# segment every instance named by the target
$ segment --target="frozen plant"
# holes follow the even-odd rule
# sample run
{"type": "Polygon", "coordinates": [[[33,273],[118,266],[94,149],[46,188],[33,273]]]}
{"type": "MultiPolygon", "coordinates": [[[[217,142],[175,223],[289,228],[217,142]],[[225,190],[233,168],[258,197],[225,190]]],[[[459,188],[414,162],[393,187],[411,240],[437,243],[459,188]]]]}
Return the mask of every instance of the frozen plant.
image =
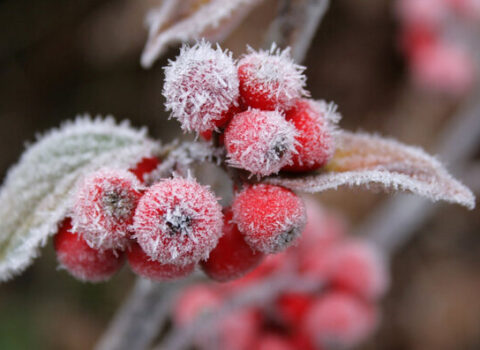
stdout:
{"type": "MultiPolygon", "coordinates": [[[[387,281],[380,253],[360,243],[332,236],[328,239],[319,238],[307,221],[307,213],[312,213],[298,192],[319,192],[345,185],[409,191],[431,199],[457,203],[471,209],[476,203],[471,191],[450,175],[440,162],[420,149],[378,136],[344,131],[338,126],[340,116],[334,103],[310,99],[303,70],[290,56],[290,50],[250,51],[237,62],[231,53],[202,40],[191,46],[183,46],[178,57],[165,68],[165,86],[163,90],[167,108],[185,131],[194,132],[206,140],[182,144],[178,142],[166,146],[125,122],[118,125],[112,118],[80,117],[46,134],[29,147],[8,174],[0,192],[0,280],[8,280],[29,266],[49,237],[53,236],[60,265],[77,279],[94,282],[106,280],[120,268],[126,255],[132,272],[154,281],[172,281],[188,276],[197,266],[215,281],[232,281],[221,290],[236,289],[267,276],[286,271],[288,276],[275,282],[284,289],[286,283],[307,290],[307,298],[288,295],[280,304],[286,320],[301,319],[297,342],[314,346],[349,346],[363,339],[375,326],[375,301],[385,292],[387,281]],[[233,183],[231,208],[222,208],[213,190],[194,179],[194,166],[207,160],[231,177],[233,183]],[[332,294],[313,301],[309,314],[301,306],[323,286],[333,289],[332,294]],[[341,321],[342,327],[330,326],[330,316],[341,321]],[[280,68],[266,67],[273,62],[280,68]],[[296,249],[286,250],[297,243],[296,249]]],[[[252,323],[229,317],[221,327],[228,334],[244,334],[243,339],[249,339],[256,327],[241,328],[252,323]]],[[[253,339],[263,344],[283,342],[280,335],[267,334],[268,339],[253,339]]],[[[240,314],[238,319],[257,320],[254,310],[240,314]]]]}

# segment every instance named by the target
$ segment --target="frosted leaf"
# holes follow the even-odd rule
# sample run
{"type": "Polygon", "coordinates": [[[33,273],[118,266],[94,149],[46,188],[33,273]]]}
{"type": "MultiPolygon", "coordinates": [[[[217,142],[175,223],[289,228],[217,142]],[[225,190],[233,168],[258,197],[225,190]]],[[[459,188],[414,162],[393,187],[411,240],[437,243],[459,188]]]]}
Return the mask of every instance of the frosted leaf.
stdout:
{"type": "Polygon", "coordinates": [[[58,129],[54,129],[40,138],[25,151],[18,164],[11,168],[0,191],[1,204],[0,209],[0,280],[6,280],[24,270],[38,254],[38,248],[46,243],[48,237],[56,233],[58,224],[68,212],[71,195],[78,179],[86,174],[105,166],[129,169],[144,157],[150,157],[160,151],[160,145],[147,138],[145,130],[135,130],[126,123],[116,124],[112,117],[92,119],[87,115],[65,124],[58,129]]]}
{"type": "Polygon", "coordinates": [[[152,10],[147,16],[147,25],[149,28],[149,37],[141,58],[142,67],[149,68],[153,63],[165,50],[169,44],[181,42],[190,42],[203,37],[213,41],[220,41],[224,39],[248,13],[255,5],[259,4],[263,0],[184,0],[180,1],[176,0],[165,0],[163,4],[158,8],[152,10]]]}
{"type": "Polygon", "coordinates": [[[342,185],[369,186],[376,185],[383,189],[404,190],[423,196],[435,201],[442,200],[463,205],[470,209],[475,207],[475,198],[471,191],[450,175],[440,162],[419,148],[405,145],[394,140],[382,138],[378,136],[359,133],[343,132],[337,134],[337,152],[326,168],[328,171],[312,175],[294,178],[282,177],[272,177],[266,180],[269,183],[281,185],[294,190],[313,193],[337,188],[342,185]]]}

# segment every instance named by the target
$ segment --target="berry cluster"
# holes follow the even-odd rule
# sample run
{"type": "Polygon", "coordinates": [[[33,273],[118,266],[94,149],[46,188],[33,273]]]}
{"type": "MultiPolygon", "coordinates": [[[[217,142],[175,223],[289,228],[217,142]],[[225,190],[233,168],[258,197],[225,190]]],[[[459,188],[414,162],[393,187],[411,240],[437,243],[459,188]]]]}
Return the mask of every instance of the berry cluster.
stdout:
{"type": "Polygon", "coordinates": [[[72,206],[71,218],[66,220],[56,238],[60,263],[78,278],[93,281],[106,279],[120,267],[125,252],[131,268],[137,274],[155,280],[166,280],[189,275],[198,263],[208,276],[217,281],[225,281],[240,277],[257,266],[265,256],[283,251],[299,237],[305,226],[306,212],[304,203],[295,193],[283,187],[250,181],[252,174],[259,178],[283,171],[304,172],[316,169],[327,163],[334,153],[334,126],[339,118],[333,105],[306,98],[304,68],[295,64],[291,58],[288,50],[250,51],[236,63],[230,54],[203,41],[191,47],[183,46],[179,56],[166,67],[164,91],[166,107],[186,131],[194,131],[213,140],[220,150],[224,150],[223,165],[237,177],[234,199],[230,207],[222,209],[211,191],[190,178],[172,177],[146,186],[143,177],[157,167],[158,161],[144,159],[132,170],[103,169],[84,177],[79,184],[72,206]],[[113,260],[108,274],[99,263],[107,259],[113,260]],[[71,235],[75,236],[82,249],[69,244],[71,235]]]}
{"type": "MultiPolygon", "coordinates": [[[[475,53],[472,49],[468,38],[456,36],[451,36],[452,32],[468,33],[468,22],[477,23],[480,18],[480,3],[476,0],[397,0],[397,9],[398,16],[401,21],[401,31],[400,44],[407,57],[413,77],[420,86],[439,91],[454,94],[460,94],[469,89],[472,85],[475,74],[475,53]]],[[[476,33],[472,31],[472,39],[476,33]]]]}
{"type": "Polygon", "coordinates": [[[288,49],[283,51],[273,47],[268,51],[255,51],[251,49],[236,63],[231,54],[202,41],[191,47],[184,46],[181,50],[180,55],[165,68],[165,84],[163,92],[166,99],[166,108],[171,111],[171,116],[179,120],[184,131],[195,131],[210,141],[214,136],[218,144],[224,144],[229,165],[233,167],[243,169],[259,177],[277,173],[282,170],[299,172],[317,169],[326,163],[334,153],[334,126],[339,118],[333,106],[324,102],[303,98],[310,94],[305,89],[304,67],[295,64],[291,57],[288,49]]]}
{"type": "Polygon", "coordinates": [[[154,166],[142,168],[141,164],[131,171],[112,169],[101,169],[84,177],[79,184],[74,198],[70,217],[65,219],[55,237],[55,246],[60,264],[78,279],[95,282],[108,279],[121,267],[126,255],[131,269],[139,275],[157,281],[179,278],[190,274],[199,263],[207,275],[218,281],[224,281],[239,277],[248,272],[259,264],[266,254],[275,253],[284,249],[300,234],[305,224],[305,208],[302,200],[291,191],[278,186],[262,184],[247,186],[236,198],[231,208],[222,209],[211,191],[194,180],[177,177],[166,179],[147,187],[133,174],[140,178],[154,166]]]}
{"type": "Polygon", "coordinates": [[[79,184],[73,200],[71,215],[64,220],[55,238],[55,246],[59,263],[78,279],[95,282],[105,280],[112,276],[122,265],[126,255],[132,270],[139,275],[156,280],[166,280],[185,276],[192,272],[196,264],[202,259],[206,259],[211,251],[216,245],[222,232],[222,217],[221,208],[212,192],[192,179],[188,179],[177,177],[163,180],[147,188],[141,181],[146,173],[155,169],[159,161],[154,158],[142,160],[135,168],[129,171],[114,169],[101,169],[84,177],[79,184]]]}
{"type": "Polygon", "coordinates": [[[256,269],[242,278],[223,285],[195,285],[185,290],[176,303],[173,316],[176,326],[181,327],[208,313],[215,313],[232,294],[246,287],[256,285],[283,270],[291,271],[293,267],[298,277],[318,282],[319,289],[309,292],[299,292],[285,291],[264,303],[252,305],[229,313],[211,332],[200,332],[195,339],[196,345],[201,348],[256,349],[274,350],[283,349],[343,349],[352,347],[366,338],[375,329],[378,319],[378,312],[376,302],[386,291],[388,279],[381,256],[375,248],[367,242],[344,237],[345,227],[338,217],[322,210],[315,202],[307,201],[308,221],[298,245],[289,249],[282,253],[269,257],[256,269]]]}

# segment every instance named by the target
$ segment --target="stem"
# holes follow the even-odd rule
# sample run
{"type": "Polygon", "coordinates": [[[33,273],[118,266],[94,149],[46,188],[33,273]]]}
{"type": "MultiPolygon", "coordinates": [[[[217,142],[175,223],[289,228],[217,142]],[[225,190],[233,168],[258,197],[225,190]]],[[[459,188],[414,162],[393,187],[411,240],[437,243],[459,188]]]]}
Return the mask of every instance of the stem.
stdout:
{"type": "Polygon", "coordinates": [[[280,0],[279,4],[277,17],[268,30],[264,47],[269,48],[273,42],[283,48],[290,46],[292,50],[292,56],[296,62],[303,62],[317,29],[329,6],[331,0],[280,0]]]}
{"type": "MultiPolygon", "coordinates": [[[[421,227],[426,220],[433,215],[438,206],[431,204],[429,201],[402,194],[391,198],[384,203],[375,211],[369,217],[358,230],[357,234],[367,236],[384,251],[386,255],[390,255],[405,243],[417,229],[421,227]]],[[[453,168],[461,170],[465,169],[468,162],[480,144],[480,87],[477,87],[458,114],[451,119],[438,140],[436,149],[438,150],[439,157],[453,168]]]]}
{"type": "Polygon", "coordinates": [[[109,327],[95,347],[96,350],[129,350],[134,349],[139,350],[147,348],[151,343],[164,323],[169,313],[170,304],[170,300],[177,290],[186,284],[185,281],[170,283],[154,283],[144,279],[138,278],[133,290],[127,300],[118,312],[109,327]]]}

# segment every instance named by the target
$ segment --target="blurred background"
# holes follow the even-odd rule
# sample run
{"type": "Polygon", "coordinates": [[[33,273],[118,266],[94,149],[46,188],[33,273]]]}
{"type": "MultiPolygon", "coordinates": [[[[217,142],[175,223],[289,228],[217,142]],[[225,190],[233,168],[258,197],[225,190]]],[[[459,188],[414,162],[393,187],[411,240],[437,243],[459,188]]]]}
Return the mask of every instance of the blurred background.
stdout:
{"type": "MultiPolygon", "coordinates": [[[[128,119],[136,126],[147,125],[151,135],[167,142],[180,135],[180,126],[163,111],[162,83],[163,75],[162,66],[179,51],[173,46],[149,71],[140,67],[139,59],[148,34],[143,24],[146,11],[159,2],[151,0],[94,0],[72,1],[44,0],[0,0],[0,178],[4,178],[8,168],[18,160],[26,142],[35,140],[35,135],[83,113],[113,115],[119,120],[128,119]]],[[[349,130],[364,130],[394,137],[405,143],[417,144],[434,153],[438,134],[473,92],[473,88],[458,89],[451,93],[418,85],[412,77],[411,59],[405,52],[405,30],[392,0],[371,0],[367,1],[333,0],[329,10],[315,36],[304,63],[307,67],[308,87],[314,97],[336,102],[343,117],[340,126],[349,130]]],[[[392,263],[392,287],[383,303],[383,320],[377,333],[361,349],[480,349],[480,209],[468,211],[458,206],[439,204],[435,213],[394,256],[392,263]]],[[[0,349],[87,349],[93,346],[133,284],[134,276],[126,269],[106,284],[82,284],[58,269],[53,249],[50,243],[35,264],[19,277],[0,286],[0,349]]],[[[367,218],[370,211],[382,204],[388,195],[346,189],[319,195],[318,199],[327,206],[343,212],[353,228],[367,218]]],[[[246,44],[259,48],[269,22],[277,14],[276,0],[266,0],[247,17],[222,45],[238,55],[244,52],[246,44]]],[[[450,168],[453,174],[462,178],[465,172],[450,168]]],[[[478,191],[480,180],[472,177],[467,182],[475,182],[478,191]]],[[[478,148],[475,152],[478,163],[480,153],[478,148]]]]}

